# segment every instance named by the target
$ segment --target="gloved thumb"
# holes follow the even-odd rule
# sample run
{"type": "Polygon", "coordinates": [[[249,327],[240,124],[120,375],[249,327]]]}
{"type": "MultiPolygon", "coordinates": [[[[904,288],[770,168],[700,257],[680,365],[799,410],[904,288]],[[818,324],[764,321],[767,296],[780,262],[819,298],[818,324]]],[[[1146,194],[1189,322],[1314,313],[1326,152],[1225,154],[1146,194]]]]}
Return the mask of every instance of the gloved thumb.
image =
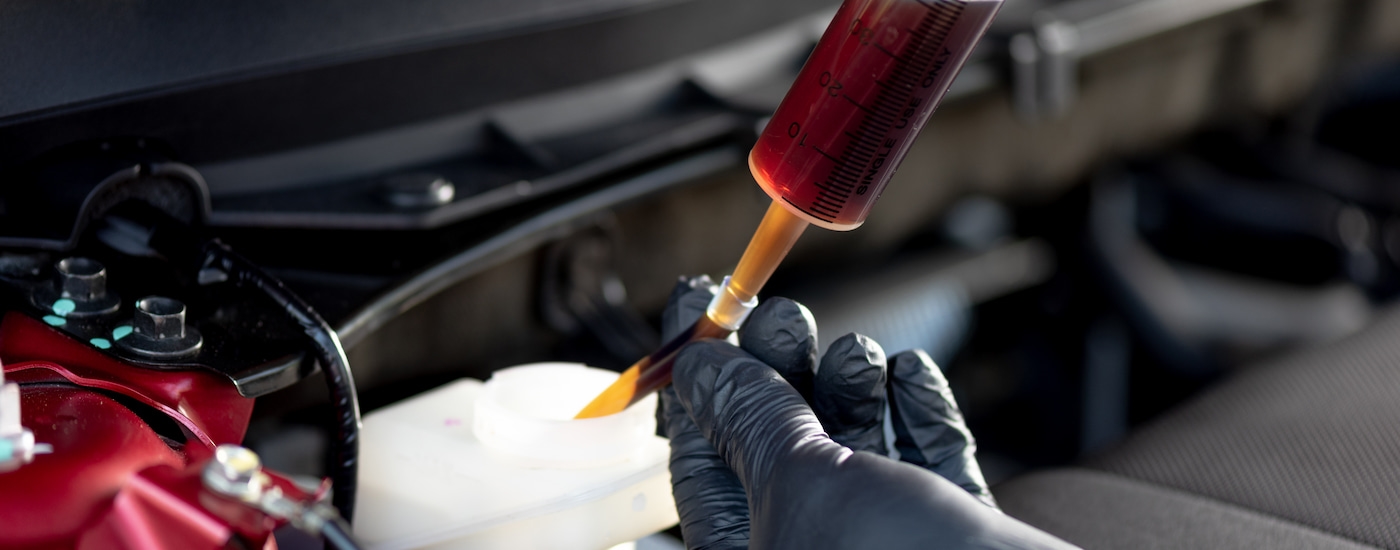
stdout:
{"type": "Polygon", "coordinates": [[[675,500],[683,536],[688,548],[700,550],[743,549],[749,546],[749,516],[747,496],[743,486],[699,431],[679,402],[672,387],[660,391],[660,407],[665,413],[663,417],[665,431],[671,442],[670,468],[675,500]]]}
{"type": "Polygon", "coordinates": [[[772,368],[738,348],[716,340],[704,340],[684,346],[678,355],[673,373],[673,382],[677,397],[700,431],[734,472],[751,496],[761,492],[771,479],[774,465],[782,461],[783,456],[802,445],[825,444],[845,452],[850,452],[829,440],[816,416],[798,392],[772,368]]]}

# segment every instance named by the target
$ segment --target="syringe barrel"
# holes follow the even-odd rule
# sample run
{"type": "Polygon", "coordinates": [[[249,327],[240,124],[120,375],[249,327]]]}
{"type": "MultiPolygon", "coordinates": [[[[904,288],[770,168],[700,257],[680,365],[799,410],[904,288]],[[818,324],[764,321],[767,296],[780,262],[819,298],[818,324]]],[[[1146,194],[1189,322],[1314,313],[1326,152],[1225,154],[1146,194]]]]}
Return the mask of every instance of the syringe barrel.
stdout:
{"type": "Polygon", "coordinates": [[[813,224],[836,230],[851,230],[861,225],[896,169],[1000,7],[1002,0],[845,0],[748,157],[753,174],[765,191],[776,201],[813,224]]]}

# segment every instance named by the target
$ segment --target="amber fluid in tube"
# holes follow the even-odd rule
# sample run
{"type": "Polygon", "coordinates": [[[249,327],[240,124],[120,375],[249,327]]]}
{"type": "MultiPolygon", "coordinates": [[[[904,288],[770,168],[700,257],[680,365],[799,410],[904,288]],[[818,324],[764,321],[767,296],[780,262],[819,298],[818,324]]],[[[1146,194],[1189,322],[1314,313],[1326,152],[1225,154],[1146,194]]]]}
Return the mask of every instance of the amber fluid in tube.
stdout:
{"type": "Polygon", "coordinates": [[[906,153],[1000,7],[1002,0],[847,0],[840,8],[754,147],[748,160],[756,180],[772,198],[813,224],[833,230],[851,230],[861,225],[906,153]]]}

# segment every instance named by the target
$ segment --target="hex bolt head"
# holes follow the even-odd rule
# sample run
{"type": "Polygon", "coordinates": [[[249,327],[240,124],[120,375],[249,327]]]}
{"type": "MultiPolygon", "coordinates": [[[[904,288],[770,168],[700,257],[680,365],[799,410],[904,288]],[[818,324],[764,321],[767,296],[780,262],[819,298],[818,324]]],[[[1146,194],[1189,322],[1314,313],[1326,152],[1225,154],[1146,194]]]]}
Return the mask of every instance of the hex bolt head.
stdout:
{"type": "Polygon", "coordinates": [[[260,476],[262,468],[259,456],[251,450],[235,444],[222,444],[217,447],[214,456],[206,465],[201,476],[206,487],[217,493],[251,502],[256,500],[262,493],[264,483],[260,476]]]}
{"type": "Polygon", "coordinates": [[[119,311],[121,304],[120,296],[115,292],[110,292],[107,287],[107,272],[102,263],[86,257],[70,257],[58,261],[54,266],[56,277],[51,285],[44,285],[34,291],[30,296],[31,303],[40,309],[59,317],[72,318],[86,318],[109,315],[119,311]]]}
{"type": "Polygon", "coordinates": [[[426,209],[450,204],[455,196],[455,185],[444,177],[431,173],[411,173],[390,177],[381,184],[381,198],[392,206],[402,209],[426,209]]]}
{"type": "Polygon", "coordinates": [[[134,332],[155,340],[178,339],[185,337],[185,307],[183,303],[175,299],[158,296],[150,296],[137,301],[133,325],[134,332]]]}
{"type": "Polygon", "coordinates": [[[217,447],[211,466],[224,480],[234,483],[249,483],[261,469],[260,457],[254,452],[242,446],[230,444],[224,444],[217,447]]]}
{"type": "Polygon", "coordinates": [[[55,265],[59,278],[61,296],[79,302],[94,302],[106,296],[106,273],[105,268],[101,263],[91,259],[82,257],[70,257],[60,261],[55,265]]]}
{"type": "Polygon", "coordinates": [[[116,345],[121,349],[151,360],[163,361],[184,358],[198,353],[204,343],[198,328],[186,325],[186,307],[180,300],[159,296],[148,296],[136,302],[130,332],[116,341],[116,345]]]}

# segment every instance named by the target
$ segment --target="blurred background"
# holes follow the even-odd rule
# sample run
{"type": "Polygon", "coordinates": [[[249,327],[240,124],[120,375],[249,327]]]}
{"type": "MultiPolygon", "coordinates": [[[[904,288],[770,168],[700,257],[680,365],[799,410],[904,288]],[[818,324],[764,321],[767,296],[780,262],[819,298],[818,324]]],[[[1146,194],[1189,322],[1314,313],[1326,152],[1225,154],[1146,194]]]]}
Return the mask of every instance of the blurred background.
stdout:
{"type": "MultiPolygon", "coordinates": [[[[729,271],[769,201],[747,174],[746,153],[835,10],[830,0],[492,0],[310,3],[254,2],[23,2],[0,5],[0,242],[10,259],[123,243],[93,195],[121,166],[182,166],[180,191],[150,192],[286,283],[338,328],[367,412],[461,377],[486,378],[496,368],[537,361],[566,359],[619,370],[658,345],[658,316],[677,277],[729,271]]],[[[1384,0],[1009,0],[864,226],[848,234],[810,230],[764,293],[800,299],[815,312],[825,343],[853,330],[873,336],[891,352],[924,347],[944,366],[976,436],[992,483],[1033,468],[1069,463],[1111,446],[1140,424],[1253,362],[1359,331],[1400,289],[1400,2],[1384,0]]],[[[328,408],[322,384],[305,368],[264,387],[247,440],[271,466],[298,473],[320,473],[328,408]]],[[[168,266],[146,261],[127,272],[151,282],[168,266]]],[[[252,347],[279,329],[258,325],[237,342],[252,347]]]]}

